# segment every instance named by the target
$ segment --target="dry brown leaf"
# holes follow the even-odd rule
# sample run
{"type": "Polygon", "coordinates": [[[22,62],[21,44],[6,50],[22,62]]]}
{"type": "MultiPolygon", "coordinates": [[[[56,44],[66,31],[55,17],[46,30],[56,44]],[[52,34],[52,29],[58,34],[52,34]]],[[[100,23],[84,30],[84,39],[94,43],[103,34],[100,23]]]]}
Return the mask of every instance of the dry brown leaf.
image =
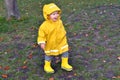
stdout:
{"type": "Polygon", "coordinates": [[[111,78],[118,79],[116,78],[120,79],[120,75],[116,76],[114,76],[111,78]]]}
{"type": "Polygon", "coordinates": [[[37,48],[38,46],[38,44],[36,43],[32,45],[33,48],[37,48]]]}
{"type": "Polygon", "coordinates": [[[50,77],[52,78],[49,78],[49,80],[54,80],[54,77],[50,77]]]}
{"type": "Polygon", "coordinates": [[[11,68],[9,66],[5,66],[4,69],[5,70],[9,70],[11,68]]]}
{"type": "Polygon", "coordinates": [[[76,36],[78,34],[74,32],[73,35],[76,36]]]}
{"type": "Polygon", "coordinates": [[[4,41],[3,40],[2,36],[1,38],[0,36],[0,42],[4,41]]]}
{"type": "Polygon", "coordinates": [[[74,76],[77,76],[76,72],[75,74],[74,72],[74,76]]]}
{"type": "Polygon", "coordinates": [[[2,74],[2,78],[8,78],[8,75],[6,74],[2,74]]]}
{"type": "Polygon", "coordinates": [[[90,53],[92,50],[90,47],[87,51],[87,53],[90,53]]]}
{"type": "Polygon", "coordinates": [[[118,76],[116,77],[120,79],[120,75],[118,76]]]}
{"type": "Polygon", "coordinates": [[[27,69],[27,66],[22,66],[22,69],[27,69]]]}
{"type": "Polygon", "coordinates": [[[0,69],[2,69],[2,66],[0,64],[0,69]]]}
{"type": "Polygon", "coordinates": [[[28,56],[29,59],[32,59],[33,56],[31,52],[28,56]]]}
{"type": "Polygon", "coordinates": [[[70,48],[69,46],[69,50],[72,50],[71,46],[70,48]]]}

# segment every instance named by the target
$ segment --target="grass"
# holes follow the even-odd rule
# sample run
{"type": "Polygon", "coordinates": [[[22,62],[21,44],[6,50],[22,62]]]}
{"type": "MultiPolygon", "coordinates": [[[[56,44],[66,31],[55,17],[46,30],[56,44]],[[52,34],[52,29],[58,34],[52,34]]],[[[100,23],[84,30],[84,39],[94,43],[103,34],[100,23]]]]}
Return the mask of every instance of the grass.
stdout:
{"type": "Polygon", "coordinates": [[[18,0],[19,9],[21,14],[21,16],[22,20],[18,21],[14,19],[10,21],[6,21],[5,17],[6,15],[5,8],[3,0],[0,0],[0,35],[0,80],[55,80],[119,80],[120,78],[120,58],[119,60],[120,54],[119,55],[120,49],[120,32],[119,26],[120,10],[120,0],[99,0],[101,1],[95,0],[80,0],[76,1],[72,0],[65,1],[51,0],[18,0]],[[57,60],[53,61],[52,65],[56,72],[53,74],[48,74],[43,71],[44,59],[44,55],[43,51],[40,50],[36,43],[37,33],[39,26],[42,22],[44,19],[42,15],[42,7],[45,3],[49,3],[50,2],[55,2],[62,10],[62,19],[65,26],[67,32],[68,40],[70,47],[70,63],[74,68],[75,69],[71,72],[67,72],[63,70],[61,70],[60,66],[60,62],[57,63],[57,60]],[[7,76],[6,79],[3,75],[7,76]]]}

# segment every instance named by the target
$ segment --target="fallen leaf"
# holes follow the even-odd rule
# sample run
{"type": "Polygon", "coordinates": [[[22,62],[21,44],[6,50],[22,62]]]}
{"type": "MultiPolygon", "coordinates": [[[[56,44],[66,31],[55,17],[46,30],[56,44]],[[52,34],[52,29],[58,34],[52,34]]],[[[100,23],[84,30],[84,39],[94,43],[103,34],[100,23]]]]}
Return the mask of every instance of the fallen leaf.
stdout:
{"type": "Polygon", "coordinates": [[[118,79],[116,78],[120,79],[120,75],[118,76],[114,76],[111,78],[118,79]]]}
{"type": "Polygon", "coordinates": [[[75,74],[74,72],[74,76],[77,76],[76,72],[75,74]]]}
{"type": "Polygon", "coordinates": [[[28,61],[29,60],[26,60],[22,63],[26,64],[28,61]]]}
{"type": "Polygon", "coordinates": [[[2,66],[0,64],[0,69],[2,69],[2,66]]]}
{"type": "Polygon", "coordinates": [[[90,35],[86,34],[84,35],[87,37],[90,35]]]}
{"type": "Polygon", "coordinates": [[[4,69],[5,70],[9,70],[11,68],[9,66],[5,66],[4,69]]]}
{"type": "Polygon", "coordinates": [[[102,37],[107,38],[107,36],[105,35],[102,37]]]}
{"type": "Polygon", "coordinates": [[[69,46],[69,50],[72,50],[71,46],[70,48],[69,46]]]}
{"type": "Polygon", "coordinates": [[[114,76],[111,78],[115,79],[117,77],[114,76]]]}
{"type": "Polygon", "coordinates": [[[0,36],[0,42],[4,41],[3,40],[2,36],[1,38],[0,36]]]}
{"type": "Polygon", "coordinates": [[[116,77],[120,79],[120,75],[118,76],[116,77]]]}
{"type": "Polygon", "coordinates": [[[2,78],[8,78],[8,75],[6,74],[2,74],[2,78]]]}
{"type": "Polygon", "coordinates": [[[22,66],[22,69],[27,69],[27,66],[22,66]]]}
{"type": "Polygon", "coordinates": [[[33,31],[36,29],[33,25],[31,28],[32,32],[33,31]]]}
{"type": "Polygon", "coordinates": [[[32,45],[33,48],[37,48],[38,46],[38,44],[36,43],[32,45]]]}
{"type": "Polygon", "coordinates": [[[50,77],[52,78],[49,78],[49,80],[54,80],[54,77],[50,77]]]}
{"type": "Polygon", "coordinates": [[[74,32],[73,35],[76,36],[78,34],[74,32]]]}
{"type": "Polygon", "coordinates": [[[104,64],[106,61],[107,60],[103,60],[104,64]]]}
{"type": "Polygon", "coordinates": [[[69,78],[73,77],[73,75],[68,75],[68,79],[69,78]]]}
{"type": "Polygon", "coordinates": [[[33,56],[31,52],[28,56],[28,57],[30,60],[33,56]]]}
{"type": "Polygon", "coordinates": [[[87,53],[90,53],[92,50],[92,48],[89,48],[87,51],[87,53]]]}

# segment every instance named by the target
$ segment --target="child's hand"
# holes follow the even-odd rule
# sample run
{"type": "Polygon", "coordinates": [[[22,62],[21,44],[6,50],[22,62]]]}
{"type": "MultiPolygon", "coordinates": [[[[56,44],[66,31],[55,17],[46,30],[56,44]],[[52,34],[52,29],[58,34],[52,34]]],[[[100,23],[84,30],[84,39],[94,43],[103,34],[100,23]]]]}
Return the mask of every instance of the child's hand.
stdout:
{"type": "Polygon", "coordinates": [[[44,51],[45,47],[45,43],[41,43],[43,44],[40,44],[40,46],[44,51]]]}

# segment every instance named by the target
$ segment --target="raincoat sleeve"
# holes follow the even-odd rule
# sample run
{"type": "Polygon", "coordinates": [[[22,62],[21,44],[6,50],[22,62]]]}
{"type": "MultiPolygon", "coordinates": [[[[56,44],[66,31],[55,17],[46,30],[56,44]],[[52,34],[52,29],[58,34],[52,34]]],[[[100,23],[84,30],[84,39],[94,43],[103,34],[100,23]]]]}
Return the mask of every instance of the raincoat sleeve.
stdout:
{"type": "Polygon", "coordinates": [[[46,41],[45,28],[44,27],[46,26],[42,25],[41,25],[38,31],[38,35],[37,42],[39,44],[47,42],[46,41]]]}

